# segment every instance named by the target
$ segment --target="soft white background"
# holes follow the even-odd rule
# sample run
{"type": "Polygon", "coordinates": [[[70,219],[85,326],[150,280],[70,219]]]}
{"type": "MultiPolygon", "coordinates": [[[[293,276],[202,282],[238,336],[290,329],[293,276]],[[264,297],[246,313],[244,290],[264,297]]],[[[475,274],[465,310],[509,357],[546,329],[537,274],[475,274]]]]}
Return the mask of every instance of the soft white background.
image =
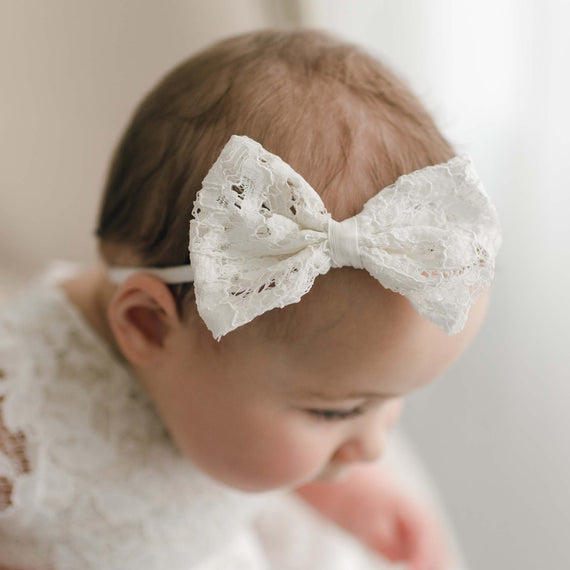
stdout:
{"type": "Polygon", "coordinates": [[[223,36],[264,26],[296,23],[329,28],[372,49],[394,66],[419,94],[457,149],[471,152],[486,187],[499,209],[505,235],[490,310],[482,332],[466,354],[432,385],[410,398],[403,422],[438,482],[471,568],[488,570],[569,569],[570,489],[570,359],[569,355],[570,285],[570,124],[569,39],[570,3],[563,0],[303,0],[115,1],[81,2],[58,0],[27,2],[0,0],[0,247],[0,289],[11,290],[53,257],[92,261],[95,211],[112,147],[140,96],[169,68],[195,50],[223,36]]]}

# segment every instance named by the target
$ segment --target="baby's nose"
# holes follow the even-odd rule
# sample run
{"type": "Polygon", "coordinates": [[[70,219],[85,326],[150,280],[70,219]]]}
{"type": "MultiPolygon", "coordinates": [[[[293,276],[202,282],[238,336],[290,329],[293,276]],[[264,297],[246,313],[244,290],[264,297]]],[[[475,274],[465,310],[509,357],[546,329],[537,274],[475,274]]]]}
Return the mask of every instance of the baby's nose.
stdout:
{"type": "Polygon", "coordinates": [[[379,430],[370,430],[370,431],[354,437],[343,443],[335,453],[332,459],[333,462],[343,463],[366,462],[372,462],[380,458],[384,452],[385,444],[385,437],[383,432],[379,430]]]}
{"type": "Polygon", "coordinates": [[[365,462],[373,462],[380,458],[384,453],[386,442],[386,434],[398,420],[401,412],[402,404],[402,398],[394,398],[387,402],[378,410],[369,416],[363,423],[359,422],[358,431],[352,434],[337,450],[331,459],[332,462],[344,463],[365,462]]]}

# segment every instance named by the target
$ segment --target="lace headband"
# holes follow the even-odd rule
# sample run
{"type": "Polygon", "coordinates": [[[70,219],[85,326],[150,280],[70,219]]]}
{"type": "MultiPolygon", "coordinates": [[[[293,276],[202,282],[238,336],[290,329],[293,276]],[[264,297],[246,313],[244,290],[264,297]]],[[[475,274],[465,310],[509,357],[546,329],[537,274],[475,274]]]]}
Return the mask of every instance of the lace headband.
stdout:
{"type": "Polygon", "coordinates": [[[417,311],[451,336],[463,330],[470,308],[493,280],[496,254],[502,242],[500,223],[496,210],[482,186],[470,157],[464,154],[456,156],[447,162],[423,168],[402,176],[367,201],[360,213],[341,222],[333,220],[316,191],[284,161],[247,136],[232,135],[206,176],[194,203],[189,232],[190,265],[165,268],[110,268],[107,273],[112,282],[119,283],[135,272],[149,272],[169,283],[194,282],[197,310],[216,340],[268,310],[297,302],[310,290],[317,275],[327,273],[331,268],[347,266],[365,269],[385,287],[407,297],[417,311]]]}

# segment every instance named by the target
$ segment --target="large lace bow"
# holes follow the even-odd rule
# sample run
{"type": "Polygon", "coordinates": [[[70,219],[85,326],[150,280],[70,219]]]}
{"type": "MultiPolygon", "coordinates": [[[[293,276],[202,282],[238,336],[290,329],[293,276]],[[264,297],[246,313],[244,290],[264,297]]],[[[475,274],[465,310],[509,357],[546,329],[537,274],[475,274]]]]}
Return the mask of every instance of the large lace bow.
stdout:
{"type": "Polygon", "coordinates": [[[340,222],[332,219],[316,191],[284,161],[247,136],[232,135],[204,179],[195,201],[189,235],[190,266],[155,270],[169,282],[194,281],[197,306],[200,315],[217,340],[227,333],[271,309],[298,302],[310,290],[317,275],[327,273],[331,268],[347,266],[365,269],[386,288],[406,296],[417,312],[452,336],[464,328],[470,307],[493,280],[495,258],[502,241],[498,216],[476,173],[469,155],[459,155],[445,163],[429,166],[400,177],[366,202],[361,212],[340,222]]]}

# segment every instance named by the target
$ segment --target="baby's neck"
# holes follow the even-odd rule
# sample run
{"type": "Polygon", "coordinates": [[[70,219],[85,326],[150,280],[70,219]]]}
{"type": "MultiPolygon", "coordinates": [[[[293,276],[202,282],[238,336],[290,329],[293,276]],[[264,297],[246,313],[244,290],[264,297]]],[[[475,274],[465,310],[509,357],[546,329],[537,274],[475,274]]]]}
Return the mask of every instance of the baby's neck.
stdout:
{"type": "Polygon", "coordinates": [[[107,318],[107,309],[112,293],[112,287],[105,278],[105,274],[100,267],[76,277],[59,283],[59,287],[64,291],[69,301],[75,305],[88,323],[102,340],[108,344],[119,360],[126,361],[117,344],[107,318]]]}

